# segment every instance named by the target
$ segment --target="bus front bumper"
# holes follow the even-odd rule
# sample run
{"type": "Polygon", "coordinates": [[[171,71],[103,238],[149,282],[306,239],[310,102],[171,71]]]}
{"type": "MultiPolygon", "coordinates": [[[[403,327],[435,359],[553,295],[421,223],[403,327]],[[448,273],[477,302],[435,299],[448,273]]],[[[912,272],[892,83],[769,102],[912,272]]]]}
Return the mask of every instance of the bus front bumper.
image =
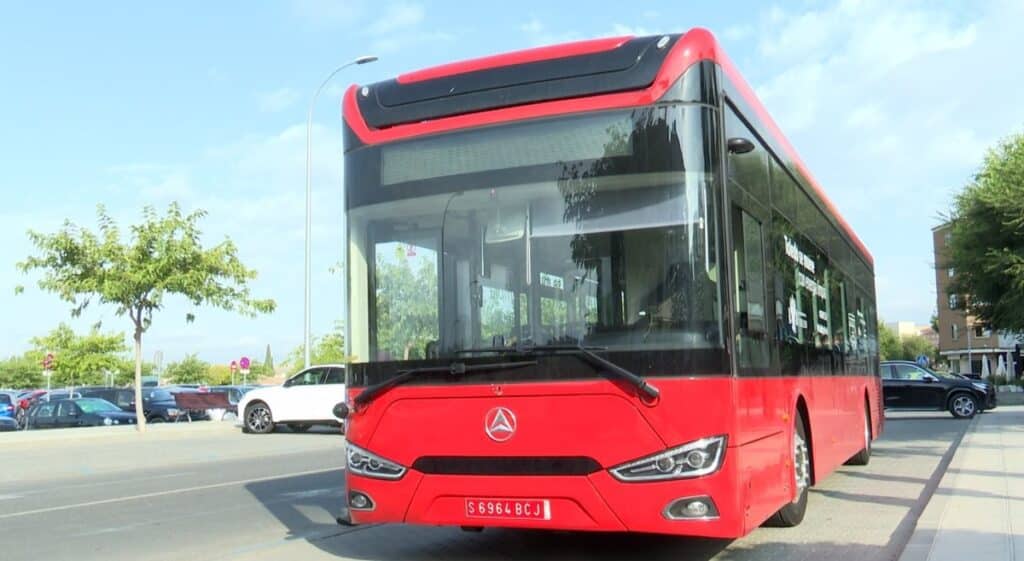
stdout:
{"type": "Polygon", "coordinates": [[[346,524],[398,523],[447,526],[520,528],[620,532],[626,531],[727,538],[735,538],[744,535],[742,497],[729,461],[716,473],[698,478],[656,482],[621,482],[604,470],[585,476],[471,476],[427,475],[411,469],[398,481],[369,478],[353,474],[347,474],[349,505],[338,522],[346,524]],[[544,503],[547,509],[546,517],[482,516],[469,506],[474,500],[479,504],[505,501],[507,505],[544,503]],[[686,505],[694,500],[707,503],[709,508],[705,514],[684,510],[686,505]],[[364,495],[355,501],[365,506],[361,509],[352,502],[355,495],[364,495]]]}

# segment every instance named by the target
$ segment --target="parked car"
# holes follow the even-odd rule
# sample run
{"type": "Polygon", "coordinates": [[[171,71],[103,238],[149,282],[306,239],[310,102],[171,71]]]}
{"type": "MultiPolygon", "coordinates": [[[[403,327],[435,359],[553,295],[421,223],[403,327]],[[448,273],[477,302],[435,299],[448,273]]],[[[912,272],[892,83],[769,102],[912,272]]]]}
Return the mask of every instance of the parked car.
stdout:
{"type": "Polygon", "coordinates": [[[76,398],[74,399],[59,399],[48,401],[41,401],[30,409],[27,415],[27,429],[38,429],[92,426],[106,426],[130,424],[135,424],[136,418],[135,414],[124,412],[114,404],[100,398],[76,398]]]}
{"type": "Polygon", "coordinates": [[[17,406],[15,402],[16,397],[7,392],[0,392],[0,431],[19,430],[19,424],[16,417],[17,406]]]}
{"type": "Polygon", "coordinates": [[[956,418],[970,418],[980,411],[997,407],[996,389],[987,383],[963,378],[956,375],[936,372],[909,361],[883,361],[881,365],[884,400],[884,406],[888,409],[947,410],[956,418]]]}
{"type": "Polygon", "coordinates": [[[125,412],[135,412],[135,397],[134,388],[88,387],[83,387],[78,390],[82,397],[93,397],[100,398],[115,404],[125,412]]]}
{"type": "Polygon", "coordinates": [[[241,425],[244,432],[261,433],[272,433],[278,424],[285,424],[293,431],[302,432],[314,425],[340,426],[343,421],[332,414],[334,406],[345,399],[344,365],[317,365],[301,371],[285,381],[282,385],[252,389],[243,396],[238,405],[241,416],[241,425]]]}
{"type": "Polygon", "coordinates": [[[146,388],[143,392],[143,409],[146,417],[146,421],[150,423],[173,422],[177,420],[179,416],[184,416],[186,413],[179,410],[172,392],[162,388],[146,388]]]}
{"type": "Polygon", "coordinates": [[[14,418],[16,414],[17,402],[17,392],[4,391],[0,391],[0,417],[5,417],[14,418]]]}

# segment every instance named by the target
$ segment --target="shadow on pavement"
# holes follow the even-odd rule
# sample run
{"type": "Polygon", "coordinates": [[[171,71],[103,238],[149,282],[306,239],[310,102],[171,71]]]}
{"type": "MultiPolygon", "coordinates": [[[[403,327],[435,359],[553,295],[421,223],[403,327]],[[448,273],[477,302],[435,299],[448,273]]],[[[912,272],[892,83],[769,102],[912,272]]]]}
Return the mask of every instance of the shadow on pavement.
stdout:
{"type": "MultiPolygon", "coordinates": [[[[815,488],[816,493],[846,501],[867,504],[891,504],[909,509],[884,543],[844,543],[832,541],[810,542],[793,539],[789,530],[762,529],[752,537],[732,541],[655,535],[488,529],[480,533],[467,533],[453,528],[397,525],[342,527],[333,523],[344,499],[342,471],[293,477],[253,483],[245,486],[288,531],[289,540],[301,540],[329,555],[353,559],[391,561],[410,559],[434,560],[507,559],[572,561],[576,559],[599,560],[621,559],[718,561],[812,559],[872,560],[897,559],[912,536],[919,517],[935,491],[964,433],[965,422],[937,418],[931,438],[952,443],[932,472],[920,478],[861,473],[857,477],[924,484],[918,496],[904,499],[815,488]]],[[[909,445],[875,450],[878,455],[891,457],[936,456],[935,447],[909,445]]],[[[964,540],[988,540],[1002,538],[1001,534],[964,532],[964,540]]],[[[893,430],[888,439],[900,441],[900,432],[893,430]]]]}

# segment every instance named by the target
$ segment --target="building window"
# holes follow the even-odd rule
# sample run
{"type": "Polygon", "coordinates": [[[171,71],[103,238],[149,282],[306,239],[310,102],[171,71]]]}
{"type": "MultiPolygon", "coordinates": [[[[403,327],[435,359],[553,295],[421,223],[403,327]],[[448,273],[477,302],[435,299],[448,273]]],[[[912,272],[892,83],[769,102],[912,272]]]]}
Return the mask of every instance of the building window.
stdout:
{"type": "Polygon", "coordinates": [[[959,339],[959,326],[956,324],[952,324],[951,327],[951,335],[953,340],[955,341],[959,339]]]}
{"type": "Polygon", "coordinates": [[[958,299],[957,294],[949,294],[948,301],[949,309],[954,310],[958,308],[958,299]]]}
{"type": "Polygon", "coordinates": [[[944,235],[944,243],[947,247],[950,244],[951,240],[951,232],[947,231],[944,235]]]}
{"type": "Polygon", "coordinates": [[[950,278],[954,277],[955,273],[955,269],[951,267],[947,270],[948,277],[950,278]]]}

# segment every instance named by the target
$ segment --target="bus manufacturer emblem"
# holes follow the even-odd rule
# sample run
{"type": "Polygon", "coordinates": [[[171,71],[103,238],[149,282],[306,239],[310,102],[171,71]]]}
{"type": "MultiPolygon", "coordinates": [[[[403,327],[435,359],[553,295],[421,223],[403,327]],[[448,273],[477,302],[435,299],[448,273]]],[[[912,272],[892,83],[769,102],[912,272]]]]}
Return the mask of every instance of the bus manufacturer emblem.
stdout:
{"type": "Polygon", "coordinates": [[[502,442],[506,441],[512,437],[516,430],[516,418],[513,412],[507,408],[503,407],[495,407],[489,411],[485,417],[485,432],[491,439],[497,442],[502,442]]]}

